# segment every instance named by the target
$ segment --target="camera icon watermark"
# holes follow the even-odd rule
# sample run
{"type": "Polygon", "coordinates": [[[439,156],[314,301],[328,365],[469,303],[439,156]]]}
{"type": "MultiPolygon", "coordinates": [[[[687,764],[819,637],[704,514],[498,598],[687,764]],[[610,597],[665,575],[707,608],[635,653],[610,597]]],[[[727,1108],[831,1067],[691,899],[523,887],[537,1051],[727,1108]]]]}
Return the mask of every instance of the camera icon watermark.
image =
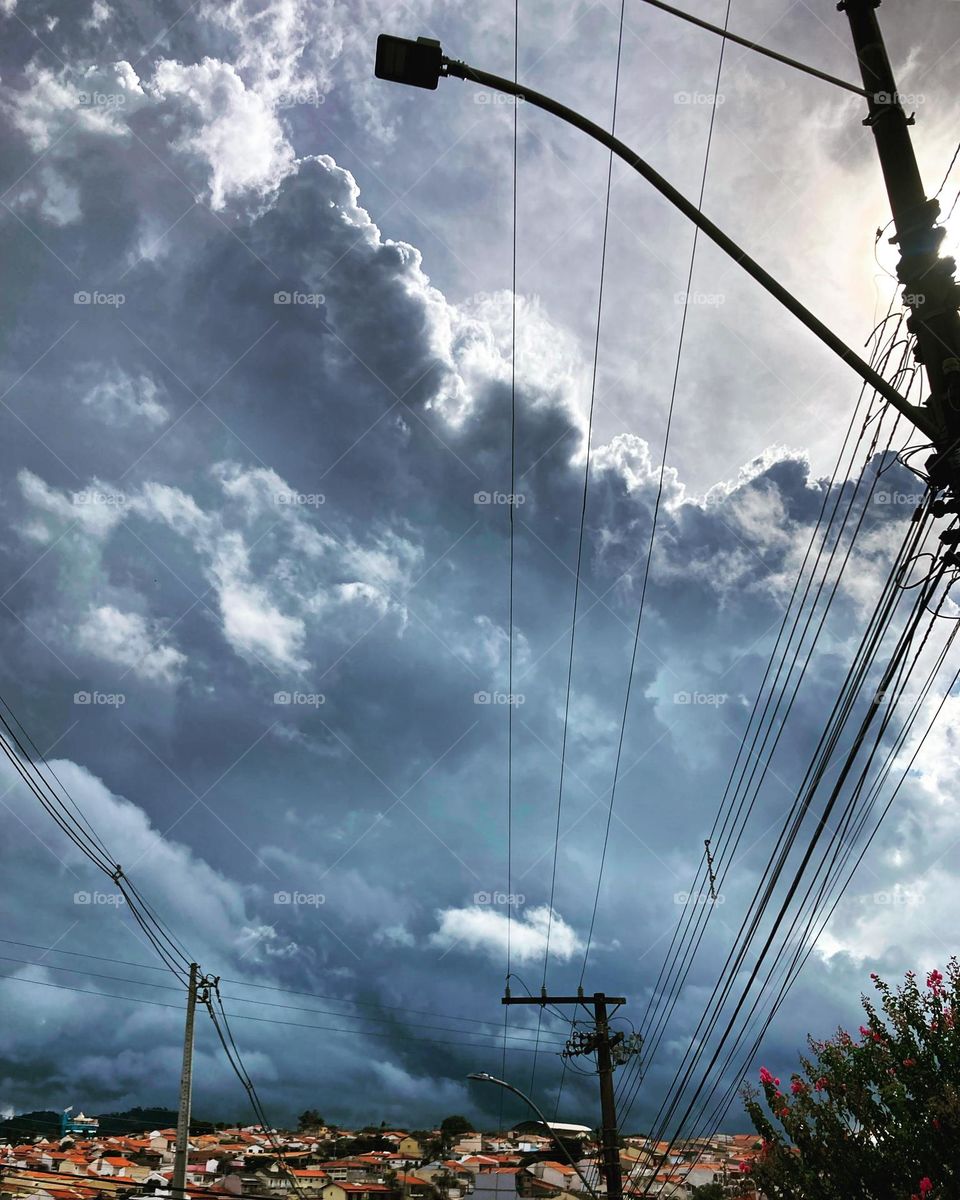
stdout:
{"type": "Polygon", "coordinates": [[[719,93],[679,91],[673,94],[673,102],[678,105],[705,106],[714,105],[718,107],[725,102],[725,96],[719,93]]]}
{"type": "Polygon", "coordinates": [[[274,904],[295,906],[316,907],[322,906],[326,900],[325,895],[320,893],[309,893],[298,891],[279,891],[274,893],[274,904]]]}
{"type": "Polygon", "coordinates": [[[107,293],[96,290],[92,291],[81,290],[74,293],[73,304],[78,305],[100,307],[113,307],[118,308],[124,304],[126,298],[124,293],[107,293]]]}
{"type": "Polygon", "coordinates": [[[492,105],[496,106],[501,105],[512,106],[517,105],[523,102],[525,98],[521,95],[515,96],[497,92],[485,92],[481,91],[473,94],[473,103],[483,105],[492,105]]]}
{"type": "Polygon", "coordinates": [[[724,293],[682,291],[674,294],[674,303],[681,305],[685,304],[689,305],[718,307],[724,304],[726,298],[724,293]]]}
{"type": "Polygon", "coordinates": [[[473,703],[479,705],[489,705],[498,706],[502,705],[519,706],[525,703],[525,695],[521,693],[510,693],[494,691],[478,691],[473,694],[473,703]]]}
{"type": "Polygon", "coordinates": [[[926,102],[926,94],[918,93],[902,93],[898,91],[893,93],[883,92],[874,93],[874,99],[877,104],[884,105],[900,105],[906,108],[911,108],[926,102]]]}
{"type": "Polygon", "coordinates": [[[97,691],[78,691],[73,694],[73,701],[74,705],[93,706],[101,706],[118,708],[126,703],[125,693],[105,693],[97,691]]]}
{"type": "Polygon", "coordinates": [[[692,895],[691,893],[683,891],[674,893],[673,900],[675,904],[683,906],[690,905],[721,905],[725,902],[725,898],[722,893],[712,893],[692,895]]]}
{"type": "Polygon", "coordinates": [[[480,491],[473,494],[473,501],[475,505],[504,506],[518,507],[523,505],[527,499],[523,493],[512,493],[480,491]]]}
{"type": "Polygon", "coordinates": [[[77,95],[78,106],[105,109],[115,109],[122,108],[126,102],[126,94],[122,92],[112,93],[79,91],[77,95]]]}
{"type": "Polygon", "coordinates": [[[522,906],[525,902],[525,895],[520,893],[508,893],[501,891],[480,891],[473,894],[473,905],[492,905],[514,907],[522,906]]]}
{"type": "Polygon", "coordinates": [[[922,892],[915,888],[901,887],[896,887],[890,891],[878,891],[862,898],[863,903],[870,903],[882,906],[901,907],[914,907],[924,903],[925,898],[922,892]]]}
{"type": "Polygon", "coordinates": [[[275,493],[274,500],[277,505],[288,507],[319,507],[325,504],[327,498],[321,493],[307,493],[287,491],[275,493]]]}
{"type": "Polygon", "coordinates": [[[292,306],[294,307],[301,306],[318,308],[325,304],[325,295],[320,293],[308,293],[297,291],[276,291],[273,296],[274,305],[292,306]]]}
{"type": "Polygon", "coordinates": [[[681,691],[673,694],[673,703],[680,705],[718,707],[727,702],[729,695],[722,693],[714,693],[681,691]]]}
{"type": "Polygon", "coordinates": [[[906,506],[915,508],[923,502],[925,493],[915,492],[906,492],[882,490],[874,493],[874,503],[887,506],[906,506]]]}
{"type": "Polygon", "coordinates": [[[304,87],[280,93],[275,102],[275,106],[279,109],[283,109],[301,106],[320,107],[325,103],[325,95],[315,87],[305,86],[304,87]]]}
{"type": "Polygon", "coordinates": [[[119,907],[125,905],[126,901],[124,895],[117,893],[107,893],[96,891],[92,892],[86,891],[78,891],[73,894],[73,903],[77,905],[102,906],[119,907]]]}
{"type": "Polygon", "coordinates": [[[312,707],[317,708],[325,704],[326,700],[325,694],[319,693],[308,693],[297,691],[279,691],[274,693],[273,703],[277,705],[289,706],[312,707]]]}
{"type": "Polygon", "coordinates": [[[85,489],[73,494],[72,503],[76,506],[124,507],[127,503],[127,496],[122,492],[103,491],[94,489],[85,489]]]}

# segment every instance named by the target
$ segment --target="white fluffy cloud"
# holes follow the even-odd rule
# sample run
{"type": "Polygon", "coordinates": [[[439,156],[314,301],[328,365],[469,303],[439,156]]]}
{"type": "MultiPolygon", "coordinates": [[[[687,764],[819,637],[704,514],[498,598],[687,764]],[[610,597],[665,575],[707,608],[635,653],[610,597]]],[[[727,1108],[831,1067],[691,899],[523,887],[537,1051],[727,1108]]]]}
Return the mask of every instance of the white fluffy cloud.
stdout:
{"type": "Polygon", "coordinates": [[[293,169],[294,153],[277,118],[260,96],[248,90],[233,66],[206,57],[202,62],[190,66],[166,60],[160,63],[151,81],[151,93],[162,100],[174,99],[180,102],[188,127],[177,139],[176,148],[182,153],[195,155],[205,161],[209,170],[209,200],[213,209],[222,209],[228,200],[239,194],[251,193],[263,198],[275,192],[282,180],[293,169]]]}
{"type": "MultiPolygon", "coordinates": [[[[439,927],[430,936],[430,943],[446,951],[456,949],[482,952],[496,962],[503,962],[506,953],[508,930],[508,915],[496,907],[476,905],[447,909],[438,912],[439,927]]],[[[515,962],[522,963],[542,961],[549,937],[550,954],[555,960],[564,962],[583,949],[582,939],[560,915],[545,905],[518,911],[509,923],[511,952],[515,962]]]]}
{"type": "Polygon", "coordinates": [[[159,398],[161,392],[155,381],[147,375],[131,376],[118,367],[101,373],[99,378],[78,384],[84,389],[79,401],[109,424],[126,424],[142,422],[148,426],[159,427],[169,419],[169,412],[159,398]]]}
{"type": "Polygon", "coordinates": [[[176,682],[187,657],[173,646],[161,643],[161,636],[142,615],[134,612],[122,612],[110,605],[103,605],[89,611],[81,621],[77,629],[77,641],[82,648],[119,666],[125,667],[146,680],[164,683],[176,682]]]}

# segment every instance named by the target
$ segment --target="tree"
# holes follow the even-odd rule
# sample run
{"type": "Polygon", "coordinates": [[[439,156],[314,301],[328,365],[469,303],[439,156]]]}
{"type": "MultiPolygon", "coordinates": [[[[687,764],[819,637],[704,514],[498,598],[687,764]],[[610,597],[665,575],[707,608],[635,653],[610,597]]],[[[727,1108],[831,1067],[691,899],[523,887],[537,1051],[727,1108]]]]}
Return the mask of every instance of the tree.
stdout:
{"type": "Polygon", "coordinates": [[[692,1189],[694,1200],[726,1200],[728,1194],[725,1191],[723,1185],[719,1183],[709,1183],[692,1189]]]}
{"type": "Polygon", "coordinates": [[[462,1115],[452,1115],[443,1119],[440,1125],[440,1130],[443,1137],[446,1141],[451,1141],[455,1138],[472,1131],[473,1128],[470,1122],[462,1115]]]}
{"type": "Polygon", "coordinates": [[[298,1130],[302,1132],[310,1129],[324,1127],[324,1122],[322,1116],[315,1110],[306,1110],[298,1117],[298,1130]]]}
{"type": "Polygon", "coordinates": [[[861,997],[866,1019],[856,1038],[841,1028],[830,1040],[807,1039],[811,1054],[800,1058],[802,1071],[793,1074],[788,1089],[763,1066],[760,1070],[761,1094],[750,1088],[743,1093],[747,1111],[762,1140],[760,1154],[740,1167],[771,1200],[848,1200],[852,1195],[865,1200],[945,1200],[960,1194],[960,967],[952,958],[944,974],[932,969],[922,990],[913,972],[907,972],[905,983],[894,990],[876,975],[871,975],[880,1003],[861,997]]]}

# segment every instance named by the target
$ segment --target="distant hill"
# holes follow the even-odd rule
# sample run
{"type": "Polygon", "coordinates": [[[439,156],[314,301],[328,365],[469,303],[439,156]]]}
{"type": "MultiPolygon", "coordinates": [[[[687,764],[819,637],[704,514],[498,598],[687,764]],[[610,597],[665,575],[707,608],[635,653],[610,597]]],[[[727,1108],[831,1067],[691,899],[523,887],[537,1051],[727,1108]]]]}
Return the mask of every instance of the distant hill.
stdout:
{"type": "MultiPolygon", "coordinates": [[[[90,1116],[97,1116],[100,1123],[99,1131],[101,1135],[107,1136],[176,1127],[177,1111],[169,1109],[156,1107],[135,1107],[123,1112],[99,1114],[86,1113],[90,1116]]],[[[55,1111],[43,1110],[18,1115],[0,1122],[0,1140],[19,1142],[27,1141],[38,1135],[57,1137],[61,1126],[61,1114],[55,1111]]],[[[215,1128],[214,1124],[206,1121],[192,1121],[190,1133],[197,1134],[213,1132],[215,1128]]]]}

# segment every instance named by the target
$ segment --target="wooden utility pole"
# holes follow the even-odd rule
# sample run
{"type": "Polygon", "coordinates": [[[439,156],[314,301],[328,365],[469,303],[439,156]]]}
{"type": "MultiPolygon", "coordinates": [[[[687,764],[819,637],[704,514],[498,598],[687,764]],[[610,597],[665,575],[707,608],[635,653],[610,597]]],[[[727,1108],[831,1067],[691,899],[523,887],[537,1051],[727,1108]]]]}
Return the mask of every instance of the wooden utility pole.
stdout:
{"type": "Polygon", "coordinates": [[[619,1137],[613,1076],[613,1048],[623,1043],[623,1033],[610,1033],[608,1005],[616,1007],[626,1003],[625,997],[611,997],[600,991],[588,997],[581,988],[576,996],[548,996],[544,988],[539,996],[513,997],[508,990],[501,1002],[506,1005],[518,1004],[551,1005],[582,1005],[593,1012],[594,1032],[585,1038],[572,1039],[564,1053],[565,1057],[596,1052],[600,1090],[601,1112],[601,1134],[603,1174],[608,1200],[622,1200],[622,1177],[620,1159],[619,1137]]]}
{"type": "Polygon", "coordinates": [[[192,1071],[195,1013],[198,988],[199,966],[192,962],[190,969],[185,1026],[176,1142],[172,1184],[175,1200],[184,1200],[185,1194],[192,1091],[192,1071]]]}
{"type": "Polygon", "coordinates": [[[867,99],[868,115],[864,122],[873,132],[893,218],[895,236],[890,240],[899,246],[898,280],[903,284],[903,300],[911,312],[907,328],[917,337],[917,359],[924,367],[931,391],[927,406],[939,430],[934,439],[936,452],[927,466],[935,484],[950,484],[956,501],[960,496],[960,299],[954,275],[955,260],[938,256],[945,230],[936,224],[940,213],[938,201],[926,197],[909,130],[914,118],[907,115],[902,102],[911,100],[898,92],[876,14],[880,0],[842,0],[836,7],[847,16],[867,99]]]}

